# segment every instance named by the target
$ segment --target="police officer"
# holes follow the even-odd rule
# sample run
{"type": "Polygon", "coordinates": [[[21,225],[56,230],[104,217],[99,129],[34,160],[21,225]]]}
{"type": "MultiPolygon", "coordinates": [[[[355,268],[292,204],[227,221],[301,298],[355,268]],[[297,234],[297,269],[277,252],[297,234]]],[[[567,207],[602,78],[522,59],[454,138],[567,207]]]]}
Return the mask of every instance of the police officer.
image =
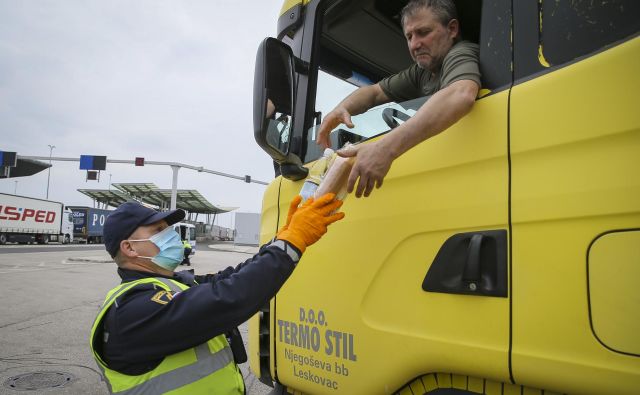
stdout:
{"type": "Polygon", "coordinates": [[[244,390],[244,383],[232,351],[235,344],[229,345],[226,334],[237,331],[237,326],[247,320],[272,298],[293,271],[306,247],[318,241],[327,230],[328,225],[343,218],[344,214],[335,212],[342,204],[331,193],[314,200],[310,199],[298,208],[301,198],[297,197],[291,202],[286,225],[279,231],[274,241],[261,247],[257,254],[234,268],[230,267],[216,274],[194,275],[187,271],[173,272],[183,259],[183,248],[180,236],[169,226],[185,218],[182,210],[158,212],[134,202],[123,203],[108,217],[104,226],[105,247],[117,264],[122,283],[109,292],[92,328],[90,345],[95,359],[105,378],[110,392],[120,394],[242,394],[244,390]]]}

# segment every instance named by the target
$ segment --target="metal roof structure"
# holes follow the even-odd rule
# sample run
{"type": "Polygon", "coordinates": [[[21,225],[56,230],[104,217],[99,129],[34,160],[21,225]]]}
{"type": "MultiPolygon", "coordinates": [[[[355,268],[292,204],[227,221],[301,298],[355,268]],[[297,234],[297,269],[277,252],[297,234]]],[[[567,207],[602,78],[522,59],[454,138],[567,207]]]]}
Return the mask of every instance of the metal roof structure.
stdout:
{"type": "MultiPolygon", "coordinates": [[[[177,199],[176,206],[190,213],[207,214],[218,214],[233,211],[239,207],[226,207],[216,206],[209,202],[196,190],[177,190],[177,199]]],[[[154,192],[154,197],[161,197],[167,207],[170,205],[172,189],[159,189],[154,192]]]]}
{"type": "MultiPolygon", "coordinates": [[[[114,183],[115,190],[99,190],[79,189],[78,191],[103,204],[115,207],[127,201],[136,200],[144,204],[155,206],[161,209],[169,209],[171,201],[171,189],[159,189],[154,183],[114,183]]],[[[209,202],[196,190],[177,190],[177,196],[176,207],[184,210],[191,214],[217,214],[229,212],[238,208],[236,207],[228,207],[216,206],[209,202]]]]}
{"type": "Polygon", "coordinates": [[[109,190],[87,189],[78,189],[78,191],[84,194],[94,200],[106,206],[111,206],[116,207],[125,202],[133,199],[126,194],[118,190],[109,190]]]}
{"type": "Polygon", "coordinates": [[[134,199],[148,205],[155,206],[161,209],[167,209],[169,206],[165,204],[163,199],[154,192],[158,190],[158,188],[154,183],[113,183],[112,186],[113,186],[134,199]]]}
{"type": "MultiPolygon", "coordinates": [[[[149,195],[154,191],[158,189],[156,185],[152,183],[113,183],[112,186],[125,193],[136,198],[138,200],[142,200],[149,195]]],[[[151,203],[159,206],[160,204],[151,203]]]]}

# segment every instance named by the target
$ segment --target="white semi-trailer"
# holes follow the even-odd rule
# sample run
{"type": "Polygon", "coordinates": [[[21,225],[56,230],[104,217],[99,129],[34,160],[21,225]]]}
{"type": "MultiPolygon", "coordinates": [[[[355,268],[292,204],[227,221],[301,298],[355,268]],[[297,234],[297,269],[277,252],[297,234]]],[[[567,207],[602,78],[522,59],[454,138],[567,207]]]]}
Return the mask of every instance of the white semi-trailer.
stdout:
{"type": "Polygon", "coordinates": [[[8,242],[29,243],[36,242],[40,244],[46,244],[51,241],[60,242],[65,244],[73,241],[73,220],[71,210],[65,208],[62,203],[40,199],[0,193],[0,245],[8,242]]]}

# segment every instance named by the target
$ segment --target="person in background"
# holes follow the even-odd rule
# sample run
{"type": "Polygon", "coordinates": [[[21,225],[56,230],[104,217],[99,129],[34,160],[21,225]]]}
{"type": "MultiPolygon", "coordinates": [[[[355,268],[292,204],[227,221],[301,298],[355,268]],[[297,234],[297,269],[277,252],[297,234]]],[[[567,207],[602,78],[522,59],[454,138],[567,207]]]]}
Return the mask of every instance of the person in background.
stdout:
{"type": "Polygon", "coordinates": [[[184,239],[182,242],[184,250],[184,257],[181,263],[182,265],[186,265],[191,266],[190,258],[189,258],[192,251],[192,247],[188,240],[184,239]]]}

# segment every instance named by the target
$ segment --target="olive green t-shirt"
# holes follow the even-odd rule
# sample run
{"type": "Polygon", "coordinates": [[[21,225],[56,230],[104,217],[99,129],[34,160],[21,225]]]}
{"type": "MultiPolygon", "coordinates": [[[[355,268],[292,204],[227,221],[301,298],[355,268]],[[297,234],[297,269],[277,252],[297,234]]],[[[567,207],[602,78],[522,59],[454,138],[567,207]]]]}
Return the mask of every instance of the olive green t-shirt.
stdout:
{"type": "Polygon", "coordinates": [[[463,80],[472,80],[481,86],[478,61],[479,55],[479,48],[477,44],[466,41],[460,41],[453,46],[445,57],[439,74],[435,75],[428,70],[422,68],[416,64],[394,75],[388,77],[379,82],[380,87],[389,98],[396,102],[401,102],[432,94],[456,81],[463,80]]]}

